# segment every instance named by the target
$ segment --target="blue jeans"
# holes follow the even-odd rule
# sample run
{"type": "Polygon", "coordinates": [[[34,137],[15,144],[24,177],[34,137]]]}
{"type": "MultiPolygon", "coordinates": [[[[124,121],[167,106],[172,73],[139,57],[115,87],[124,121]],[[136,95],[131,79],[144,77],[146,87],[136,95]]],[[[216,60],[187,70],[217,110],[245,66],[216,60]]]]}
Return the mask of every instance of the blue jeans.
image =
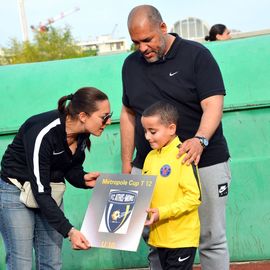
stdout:
{"type": "Polygon", "coordinates": [[[28,270],[32,269],[32,262],[33,248],[35,252],[35,261],[37,270],[56,270],[61,269],[62,265],[61,256],[61,251],[63,239],[62,235],[60,234],[48,224],[45,217],[42,215],[39,209],[31,209],[26,207],[19,199],[20,191],[16,186],[6,183],[0,177],[0,231],[4,241],[6,252],[6,266],[8,270],[28,270]]]}

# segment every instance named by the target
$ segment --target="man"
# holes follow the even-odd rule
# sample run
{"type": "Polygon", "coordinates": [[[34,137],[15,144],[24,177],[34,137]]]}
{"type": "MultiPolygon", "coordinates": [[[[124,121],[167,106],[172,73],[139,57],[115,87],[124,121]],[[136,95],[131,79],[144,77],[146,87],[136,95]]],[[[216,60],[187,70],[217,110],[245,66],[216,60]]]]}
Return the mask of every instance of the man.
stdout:
{"type": "MultiPolygon", "coordinates": [[[[200,247],[199,248],[201,265],[203,270],[229,270],[229,256],[226,237],[225,210],[230,179],[230,172],[228,164],[229,153],[226,141],[223,135],[221,120],[223,108],[223,99],[225,92],[223,81],[218,65],[209,51],[203,46],[195,42],[182,39],[177,34],[169,34],[158,10],[152,6],[144,5],[133,8],[128,17],[128,27],[131,38],[136,47],[137,51],[128,56],[124,63],[122,72],[123,82],[123,105],[120,119],[121,131],[122,173],[141,173],[145,157],[151,149],[144,137],[144,131],[140,122],[142,111],[160,99],[171,103],[177,107],[179,114],[179,126],[177,133],[183,143],[179,152],[179,156],[188,153],[182,161],[188,165],[193,162],[198,164],[202,187],[202,204],[199,210],[201,225],[200,247]],[[134,161],[132,158],[136,147],[136,155],[134,161]]],[[[161,269],[156,260],[155,253],[150,253],[149,257],[151,269],[155,270],[161,269]]]]}

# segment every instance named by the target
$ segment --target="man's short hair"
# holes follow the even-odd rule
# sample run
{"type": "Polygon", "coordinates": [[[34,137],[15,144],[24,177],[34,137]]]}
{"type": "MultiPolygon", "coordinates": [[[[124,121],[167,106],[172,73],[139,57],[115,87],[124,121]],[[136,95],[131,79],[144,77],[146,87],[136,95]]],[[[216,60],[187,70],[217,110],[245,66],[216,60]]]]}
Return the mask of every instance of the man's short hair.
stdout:
{"type": "Polygon", "coordinates": [[[162,101],[158,101],[150,106],[151,107],[146,108],[142,114],[143,117],[158,116],[159,116],[162,124],[167,125],[173,124],[177,125],[178,119],[179,117],[178,112],[175,106],[167,102],[162,101]]]}
{"type": "Polygon", "coordinates": [[[139,5],[141,6],[137,6],[130,11],[128,18],[128,26],[132,20],[133,19],[135,14],[137,14],[138,11],[143,11],[149,22],[154,25],[160,25],[163,21],[162,17],[158,9],[151,5],[139,5]]]}

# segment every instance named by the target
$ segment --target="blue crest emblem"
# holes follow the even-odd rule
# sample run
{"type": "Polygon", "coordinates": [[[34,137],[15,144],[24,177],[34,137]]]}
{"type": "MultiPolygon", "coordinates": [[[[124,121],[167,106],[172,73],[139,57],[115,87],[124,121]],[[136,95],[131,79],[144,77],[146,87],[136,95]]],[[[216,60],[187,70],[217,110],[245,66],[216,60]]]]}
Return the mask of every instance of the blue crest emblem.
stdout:
{"type": "Polygon", "coordinates": [[[170,175],[171,171],[171,167],[167,164],[165,165],[163,165],[160,170],[160,175],[164,177],[166,177],[170,175]]]}
{"type": "Polygon", "coordinates": [[[137,196],[137,193],[133,191],[128,191],[112,190],[109,194],[109,199],[106,206],[105,215],[105,222],[108,232],[112,232],[113,233],[115,232],[123,226],[130,216],[133,210],[133,208],[135,204],[137,196]]]}

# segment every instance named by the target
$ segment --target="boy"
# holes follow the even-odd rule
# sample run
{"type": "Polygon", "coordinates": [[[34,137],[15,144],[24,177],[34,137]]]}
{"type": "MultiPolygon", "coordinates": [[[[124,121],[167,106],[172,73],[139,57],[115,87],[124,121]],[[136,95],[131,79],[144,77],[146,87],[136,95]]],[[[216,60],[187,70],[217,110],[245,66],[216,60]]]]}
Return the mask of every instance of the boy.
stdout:
{"type": "Polygon", "coordinates": [[[153,150],[147,155],[143,169],[143,174],[157,175],[157,180],[152,199],[150,209],[147,209],[149,218],[144,225],[151,225],[148,244],[157,248],[162,267],[165,270],[179,269],[187,270],[191,270],[194,261],[196,250],[199,244],[200,226],[198,208],[201,202],[201,194],[197,168],[193,163],[189,166],[181,163],[183,156],[177,160],[177,155],[179,151],[180,141],[176,134],[178,115],[177,109],[171,104],[160,101],[154,104],[145,110],[142,115],[141,121],[145,132],[145,136],[153,150]]]}

